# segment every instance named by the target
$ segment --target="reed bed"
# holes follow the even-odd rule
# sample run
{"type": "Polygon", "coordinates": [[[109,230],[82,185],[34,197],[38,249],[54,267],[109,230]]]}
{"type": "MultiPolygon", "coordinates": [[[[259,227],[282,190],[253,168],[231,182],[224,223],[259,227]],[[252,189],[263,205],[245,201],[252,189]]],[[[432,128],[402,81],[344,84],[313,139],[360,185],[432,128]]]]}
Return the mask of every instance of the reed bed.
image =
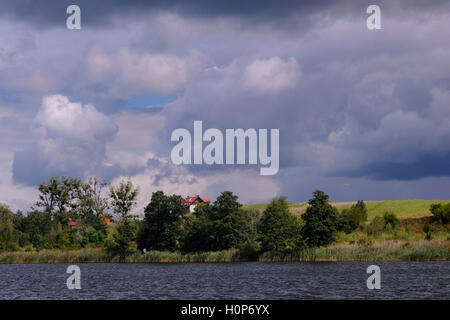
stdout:
{"type": "Polygon", "coordinates": [[[115,257],[113,258],[108,257],[105,251],[99,248],[87,249],[63,251],[61,250],[44,250],[32,252],[19,251],[11,252],[6,252],[0,253],[0,263],[6,264],[23,263],[94,263],[116,262],[137,263],[161,263],[166,262],[170,263],[183,262],[233,262],[242,261],[238,255],[239,251],[235,249],[213,252],[207,252],[187,253],[163,251],[150,251],[145,254],[137,251],[124,258],[115,257]]]}
{"type": "Polygon", "coordinates": [[[130,256],[125,259],[126,262],[144,262],[142,263],[151,262],[149,263],[158,262],[235,262],[242,261],[239,257],[237,249],[231,249],[229,250],[220,251],[214,252],[201,252],[183,253],[179,252],[159,251],[150,251],[144,254],[138,253],[134,254],[130,256]]]}
{"type": "Polygon", "coordinates": [[[45,250],[29,252],[22,251],[8,252],[0,253],[0,263],[64,263],[105,262],[109,262],[106,253],[100,248],[93,248],[91,249],[69,250],[65,251],[61,250],[45,250]]]}
{"type": "MultiPolygon", "coordinates": [[[[341,244],[282,253],[278,252],[265,252],[259,256],[258,261],[265,262],[295,262],[344,261],[421,261],[450,260],[450,240],[422,240],[411,242],[400,240],[383,240],[372,245],[350,244],[341,244]]],[[[30,252],[21,251],[0,253],[0,263],[97,263],[114,262],[137,263],[167,263],[214,262],[242,262],[247,260],[242,258],[237,249],[233,249],[214,252],[197,252],[189,253],[162,251],[151,251],[143,253],[137,251],[122,259],[116,257],[110,259],[102,248],[93,248],[85,249],[64,251],[60,250],[45,250],[30,252]]]]}
{"type": "Polygon", "coordinates": [[[259,261],[270,262],[281,261],[285,262],[290,261],[303,261],[307,262],[322,261],[422,261],[445,260],[450,260],[450,242],[442,240],[423,241],[425,240],[417,241],[412,243],[400,240],[385,240],[372,245],[361,245],[357,244],[339,245],[335,245],[324,247],[306,249],[288,253],[266,252],[260,256],[259,261]]]}

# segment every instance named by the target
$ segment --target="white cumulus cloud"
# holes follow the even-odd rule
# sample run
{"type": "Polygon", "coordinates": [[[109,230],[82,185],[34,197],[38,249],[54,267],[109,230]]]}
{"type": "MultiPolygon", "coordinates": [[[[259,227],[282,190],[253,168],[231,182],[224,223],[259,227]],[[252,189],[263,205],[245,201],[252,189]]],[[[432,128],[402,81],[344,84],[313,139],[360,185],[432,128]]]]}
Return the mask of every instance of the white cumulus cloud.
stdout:
{"type": "Polygon", "coordinates": [[[84,106],[80,103],[74,102],[70,102],[68,98],[62,95],[57,94],[44,97],[41,108],[35,119],[37,124],[45,130],[45,134],[47,138],[63,139],[70,138],[71,140],[88,141],[94,142],[100,139],[107,139],[117,131],[117,127],[109,117],[99,112],[93,105],[89,104],[84,106]]]}
{"type": "Polygon", "coordinates": [[[15,181],[29,185],[35,184],[48,179],[48,177],[63,175],[83,177],[89,175],[90,171],[98,169],[106,159],[106,144],[114,138],[118,129],[117,125],[108,117],[100,112],[93,106],[88,104],[84,106],[79,103],[71,102],[67,97],[60,95],[52,95],[44,97],[42,105],[35,119],[36,128],[36,138],[34,142],[23,149],[15,153],[13,168],[15,181]]]}
{"type": "Polygon", "coordinates": [[[129,49],[123,49],[114,54],[107,54],[98,50],[91,53],[87,59],[87,64],[91,80],[95,83],[100,83],[109,87],[109,93],[116,97],[127,97],[134,94],[149,93],[164,95],[173,94],[183,89],[192,78],[205,67],[205,58],[197,51],[193,51],[187,56],[181,57],[171,54],[166,54],[138,53],[129,49]]]}
{"type": "Polygon", "coordinates": [[[282,90],[290,88],[296,85],[300,78],[300,67],[295,58],[291,58],[284,60],[278,57],[274,57],[267,59],[259,59],[252,62],[245,68],[243,78],[243,84],[246,89],[261,93],[277,93],[282,90]]]}

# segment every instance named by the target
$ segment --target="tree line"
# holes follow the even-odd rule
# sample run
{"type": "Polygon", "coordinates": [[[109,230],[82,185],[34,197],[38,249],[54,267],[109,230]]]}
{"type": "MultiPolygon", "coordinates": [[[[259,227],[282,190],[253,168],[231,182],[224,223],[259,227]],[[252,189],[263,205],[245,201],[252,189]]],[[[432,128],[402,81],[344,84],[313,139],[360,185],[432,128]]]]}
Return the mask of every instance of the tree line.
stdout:
{"type": "Polygon", "coordinates": [[[136,251],[162,250],[191,252],[206,251],[219,251],[237,247],[243,255],[252,258],[265,251],[285,251],[308,247],[321,246],[334,242],[334,233],[340,230],[351,232],[367,219],[367,211],[363,201],[340,213],[328,201],[328,197],[322,190],[315,191],[306,211],[301,217],[291,214],[285,197],[274,198],[264,211],[246,208],[238,201],[238,196],[229,191],[222,192],[213,203],[199,203],[192,214],[188,213],[180,195],[167,195],[162,191],[153,192],[149,204],[145,207],[143,220],[131,214],[140,190],[130,182],[122,182],[117,186],[110,186],[94,177],[84,183],[79,179],[63,177],[53,177],[48,182],[38,185],[39,197],[26,215],[19,211],[14,213],[5,205],[0,205],[0,251],[55,249],[71,249],[95,247],[103,247],[110,255],[123,257],[136,251]],[[111,225],[107,225],[110,220],[115,222],[111,225]]]}
{"type": "MultiPolygon", "coordinates": [[[[374,234],[397,227],[399,220],[394,214],[387,213],[382,217],[376,217],[367,225],[367,208],[362,200],[340,212],[329,203],[328,195],[320,190],[314,191],[305,212],[301,216],[291,213],[285,197],[274,198],[263,211],[244,207],[238,200],[238,196],[229,191],[222,192],[213,203],[201,203],[196,206],[194,213],[188,213],[180,195],[167,195],[162,191],[153,192],[150,200],[144,211],[143,219],[131,214],[136,205],[139,189],[129,181],[122,182],[117,186],[110,186],[94,177],[84,183],[78,179],[62,177],[52,179],[38,186],[39,198],[26,215],[19,211],[14,213],[5,205],[0,205],[0,251],[55,249],[65,250],[82,248],[101,247],[112,257],[118,256],[124,259],[128,254],[153,250],[190,252],[217,251],[234,248],[239,249],[239,253],[245,259],[255,259],[261,254],[268,251],[285,252],[311,247],[325,246],[335,241],[337,232],[350,233],[359,228],[364,229],[369,234],[374,234]]],[[[437,220],[445,223],[449,222],[450,205],[438,205],[431,206],[431,211],[437,220]]]]}
{"type": "Polygon", "coordinates": [[[41,183],[38,187],[39,194],[38,199],[26,214],[19,210],[15,214],[5,204],[0,204],[0,251],[11,251],[23,249],[31,251],[45,249],[71,249],[91,247],[101,247],[105,245],[109,236],[107,221],[115,219],[119,221],[122,217],[128,217],[132,208],[136,203],[138,191],[130,182],[123,182],[118,187],[110,186],[107,191],[107,184],[94,177],[83,183],[80,179],[65,177],[53,177],[46,183],[41,183]],[[76,228],[70,227],[69,222],[76,222],[76,228]]]}

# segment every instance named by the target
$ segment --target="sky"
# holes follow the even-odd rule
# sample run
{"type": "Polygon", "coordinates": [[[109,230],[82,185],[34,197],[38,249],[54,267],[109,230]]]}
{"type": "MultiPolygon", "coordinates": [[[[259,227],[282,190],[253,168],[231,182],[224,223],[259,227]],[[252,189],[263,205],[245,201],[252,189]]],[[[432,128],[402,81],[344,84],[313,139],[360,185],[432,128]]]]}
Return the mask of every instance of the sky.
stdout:
{"type": "Polygon", "coordinates": [[[261,203],[283,194],[291,202],[308,200],[315,189],[322,189],[335,201],[402,199],[450,199],[450,45],[450,3],[446,1],[245,1],[122,1],[78,0],[17,1],[1,0],[0,21],[0,201],[15,209],[27,210],[37,199],[37,185],[53,176],[69,176],[85,179],[95,175],[114,185],[128,179],[141,188],[137,211],[150,201],[152,192],[162,189],[165,193],[215,198],[221,191],[232,190],[243,203],[261,203]],[[277,175],[261,176],[256,165],[174,165],[170,158],[172,131],[178,128],[192,129],[194,120],[202,120],[204,128],[255,128],[280,129],[280,169],[277,175]],[[381,7],[381,30],[369,30],[366,26],[367,8],[372,3],[381,7]],[[66,8],[75,3],[81,8],[81,30],[68,30],[66,8]]]}

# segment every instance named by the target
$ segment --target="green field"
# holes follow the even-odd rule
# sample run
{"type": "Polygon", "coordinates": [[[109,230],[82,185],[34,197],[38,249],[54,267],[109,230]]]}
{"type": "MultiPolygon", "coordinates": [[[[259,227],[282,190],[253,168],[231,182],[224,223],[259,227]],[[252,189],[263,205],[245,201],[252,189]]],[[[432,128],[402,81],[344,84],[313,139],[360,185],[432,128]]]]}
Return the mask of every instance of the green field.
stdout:
{"type": "MultiPolygon", "coordinates": [[[[378,215],[382,215],[388,211],[395,213],[399,217],[411,217],[431,215],[429,209],[431,204],[436,203],[449,203],[450,200],[432,200],[412,199],[410,200],[395,200],[373,201],[365,201],[368,211],[369,220],[378,215]]],[[[307,203],[303,202],[291,203],[289,205],[290,210],[295,214],[301,214],[307,209],[307,203]]],[[[329,202],[339,210],[348,207],[357,202],[329,202]]],[[[244,208],[254,208],[262,211],[266,208],[267,204],[255,204],[253,205],[245,205],[244,208]]]]}

